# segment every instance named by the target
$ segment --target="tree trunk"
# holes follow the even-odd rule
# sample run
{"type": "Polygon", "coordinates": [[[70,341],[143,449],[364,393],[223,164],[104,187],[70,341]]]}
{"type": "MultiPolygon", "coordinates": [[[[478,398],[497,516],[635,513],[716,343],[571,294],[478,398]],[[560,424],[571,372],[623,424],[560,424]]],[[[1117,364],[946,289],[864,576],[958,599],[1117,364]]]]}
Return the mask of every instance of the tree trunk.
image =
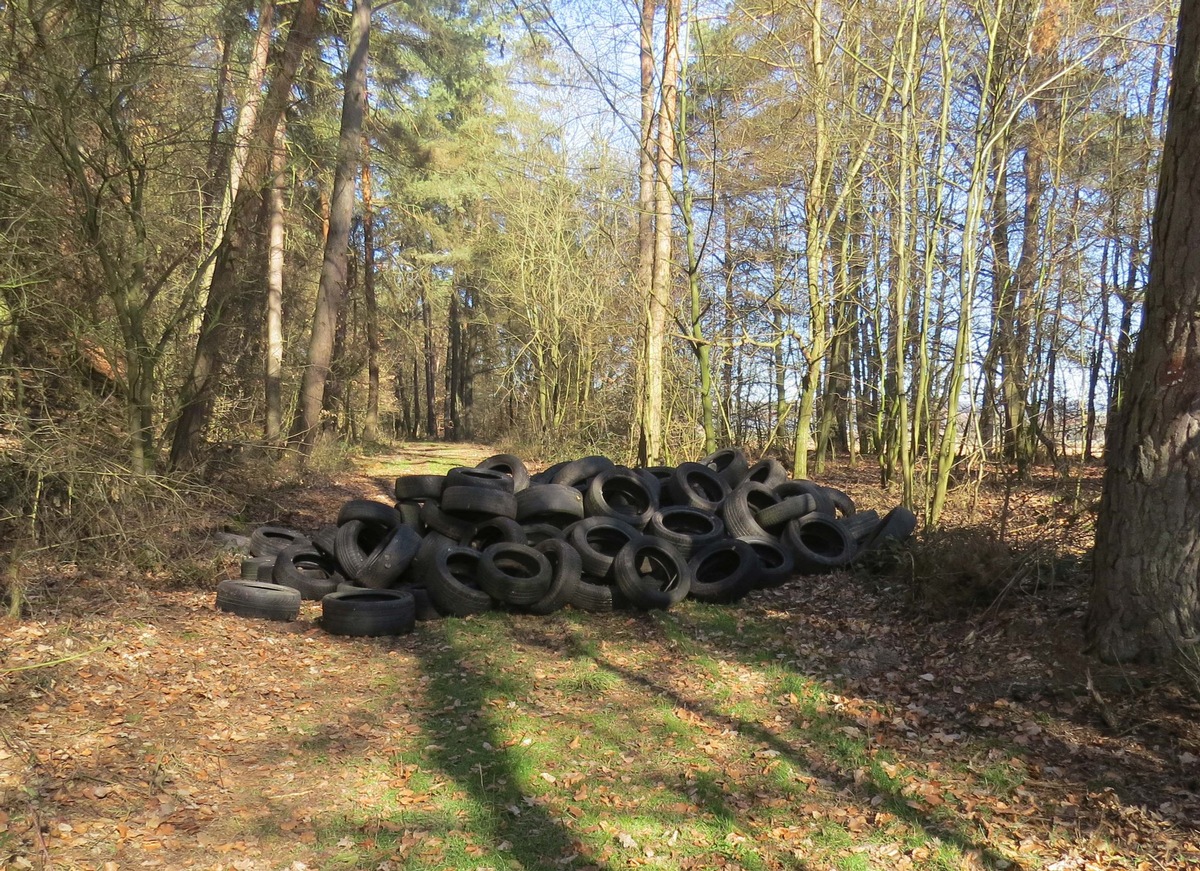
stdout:
{"type": "Polygon", "coordinates": [[[302,57],[312,43],[319,9],[319,0],[301,0],[254,129],[253,139],[230,216],[231,226],[224,236],[217,254],[211,283],[206,300],[192,370],[181,391],[180,411],[176,422],[170,454],[170,465],[177,467],[194,461],[204,429],[209,423],[216,384],[220,381],[231,316],[242,288],[253,229],[251,224],[261,211],[257,208],[276,132],[290,98],[292,86],[302,57]]]}
{"type": "Polygon", "coordinates": [[[433,275],[426,273],[424,290],[421,300],[421,310],[423,325],[425,370],[426,434],[428,438],[437,438],[436,392],[437,362],[434,348],[432,314],[432,309],[429,296],[432,290],[433,275]]]}
{"type": "Polygon", "coordinates": [[[368,344],[368,394],[363,433],[364,440],[368,442],[377,441],[379,437],[379,410],[380,372],[379,367],[380,347],[377,300],[375,286],[373,191],[369,141],[364,146],[361,181],[363,202],[363,278],[364,314],[368,344]]]}
{"type": "Polygon", "coordinates": [[[1106,661],[1159,660],[1200,642],[1200,478],[1200,5],[1184,2],[1180,13],[1174,72],[1151,245],[1150,272],[1141,330],[1125,381],[1126,396],[1110,427],[1104,487],[1097,523],[1093,593],[1086,629],[1091,649],[1106,661]]]}
{"type": "Polygon", "coordinates": [[[266,290],[265,419],[265,437],[268,444],[279,444],[282,433],[282,361],[283,355],[282,310],[284,259],[284,194],[287,182],[284,127],[281,123],[276,139],[272,165],[273,177],[268,196],[268,262],[266,290]]]}
{"type": "Polygon", "coordinates": [[[349,237],[355,201],[355,183],[361,152],[361,138],[364,113],[372,0],[356,0],[350,31],[341,120],[328,232],[305,370],[302,379],[297,412],[290,437],[306,455],[311,451],[318,428],[325,384],[328,379],[338,312],[347,283],[349,237]]]}

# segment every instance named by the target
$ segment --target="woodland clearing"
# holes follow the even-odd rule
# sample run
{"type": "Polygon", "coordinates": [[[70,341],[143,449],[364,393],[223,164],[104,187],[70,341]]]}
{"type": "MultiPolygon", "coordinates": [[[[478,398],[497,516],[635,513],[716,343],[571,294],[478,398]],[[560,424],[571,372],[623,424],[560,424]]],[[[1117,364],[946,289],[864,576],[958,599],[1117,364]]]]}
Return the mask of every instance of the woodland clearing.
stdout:
{"type": "MultiPolygon", "coordinates": [[[[568,610],[546,617],[507,613],[421,623],[411,636],[348,640],[321,632],[314,602],[291,625],[247,620],[214,610],[215,576],[207,586],[63,574],[51,599],[0,628],[0,866],[14,868],[398,869],[403,868],[1049,869],[1179,869],[1200,865],[1200,705],[1157,676],[1101,666],[1080,654],[1086,577],[1072,562],[1088,543],[1099,468],[1072,485],[1047,468],[1017,487],[956,492],[948,524],[999,529],[1014,543],[1049,534],[1076,551],[1057,553],[1058,573],[1027,569],[996,607],[945,618],[914,593],[914,568],[803,579],[725,607],[688,602],[668,612],[595,614],[568,610]]],[[[353,470],[317,487],[280,489],[261,497],[246,523],[280,521],[307,531],[329,521],[348,497],[385,498],[396,475],[477,463],[491,448],[429,444],[358,461],[353,470]]],[[[815,476],[850,493],[865,507],[891,507],[871,462],[815,476]]]]}

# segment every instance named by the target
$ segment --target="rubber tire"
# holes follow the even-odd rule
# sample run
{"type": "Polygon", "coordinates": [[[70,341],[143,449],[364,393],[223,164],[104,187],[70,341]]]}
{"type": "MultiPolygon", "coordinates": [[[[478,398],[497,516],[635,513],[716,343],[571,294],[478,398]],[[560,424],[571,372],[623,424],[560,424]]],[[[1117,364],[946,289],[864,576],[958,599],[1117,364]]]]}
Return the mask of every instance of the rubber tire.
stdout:
{"type": "Polygon", "coordinates": [[[453,540],[458,541],[468,534],[474,525],[471,521],[455,517],[443,512],[436,501],[430,500],[423,505],[421,513],[422,519],[428,528],[453,540]]]}
{"type": "Polygon", "coordinates": [[[527,523],[521,525],[526,537],[526,543],[536,547],[549,540],[565,540],[565,533],[564,529],[547,522],[527,523]]]}
{"type": "Polygon", "coordinates": [[[423,537],[417,553],[408,569],[401,578],[401,584],[418,584],[424,586],[427,572],[431,569],[437,551],[457,546],[456,541],[435,531],[431,531],[423,537]]]}
{"type": "Polygon", "coordinates": [[[613,461],[603,456],[595,455],[577,459],[566,464],[553,476],[552,483],[570,486],[576,486],[589,480],[601,472],[615,467],[613,461]]]}
{"type": "Polygon", "coordinates": [[[266,555],[257,557],[249,557],[242,560],[240,566],[240,578],[243,580],[258,580],[260,567],[265,565],[273,568],[277,555],[266,555]]]}
{"type": "Polygon", "coordinates": [[[528,545],[500,542],[489,547],[482,552],[479,564],[478,585],[496,600],[511,605],[526,606],[534,604],[547,594],[553,579],[553,571],[545,555],[528,545]]]}
{"type": "Polygon", "coordinates": [[[495,543],[506,542],[525,545],[529,543],[525,529],[513,519],[509,518],[497,517],[475,525],[468,534],[459,541],[460,545],[481,551],[495,543]]]}
{"type": "Polygon", "coordinates": [[[848,565],[856,556],[858,547],[843,525],[833,515],[811,514],[789,522],[785,528],[784,543],[792,552],[795,559],[797,572],[801,574],[826,574],[848,565]]]}
{"type": "Polygon", "coordinates": [[[642,535],[638,530],[618,519],[607,517],[592,517],[580,521],[570,527],[567,532],[567,542],[579,552],[584,572],[597,577],[604,578],[608,576],[615,556],[626,543],[642,535]]]}
{"type": "Polygon", "coordinates": [[[421,516],[423,502],[412,500],[405,500],[395,503],[395,510],[400,514],[403,524],[412,528],[422,536],[426,528],[421,516]]]}
{"type": "Polygon", "coordinates": [[[856,514],[856,506],[854,500],[848,494],[841,490],[830,486],[818,485],[828,498],[836,510],[837,514],[842,517],[848,517],[856,514]]]}
{"type": "Polygon", "coordinates": [[[517,508],[516,519],[522,522],[547,522],[557,525],[554,521],[570,523],[586,516],[582,493],[574,487],[558,484],[534,484],[516,495],[517,508]]]}
{"type": "Polygon", "coordinates": [[[332,558],[336,558],[336,548],[337,526],[323,526],[312,538],[312,542],[315,547],[323,553],[332,558]]]}
{"type": "Polygon", "coordinates": [[[411,633],[415,625],[415,602],[412,593],[402,590],[347,590],[329,593],[322,600],[321,627],[330,634],[358,637],[373,637],[411,633]]]}
{"type": "Polygon", "coordinates": [[[788,477],[786,470],[779,461],[773,458],[764,458],[749,468],[743,481],[752,481],[763,484],[773,488],[787,481],[788,477]]]}
{"type": "Polygon", "coordinates": [[[344,578],[331,567],[327,558],[311,544],[294,544],[277,555],[272,575],[274,583],[298,590],[302,599],[316,601],[335,591],[344,578]]]}
{"type": "Polygon", "coordinates": [[[749,462],[744,452],[737,448],[724,448],[711,453],[700,460],[701,464],[708,466],[718,473],[728,483],[731,488],[736,488],[745,478],[749,470],[749,462]]]}
{"type": "Polygon", "coordinates": [[[651,496],[653,503],[657,506],[662,505],[663,491],[663,481],[649,470],[644,468],[636,468],[631,470],[641,478],[651,496]]]}
{"type": "Polygon", "coordinates": [[[689,506],[716,513],[731,491],[727,482],[716,472],[707,466],[697,463],[685,462],[676,467],[666,485],[666,491],[671,504],[689,506]]]}
{"type": "Polygon", "coordinates": [[[646,526],[657,508],[657,502],[640,476],[627,468],[615,467],[598,474],[591,479],[582,499],[586,516],[605,516],[617,518],[640,530],[646,526]]]}
{"type": "Polygon", "coordinates": [[[699,601],[710,603],[730,603],[740,599],[756,588],[758,571],[761,565],[758,557],[748,542],[738,539],[727,539],[708,546],[692,556],[688,564],[692,574],[690,597],[699,601]]]}
{"type": "Polygon", "coordinates": [[[839,519],[842,524],[853,539],[861,546],[863,542],[873,537],[879,529],[881,522],[878,512],[872,509],[868,509],[839,519]]]}
{"type": "Polygon", "coordinates": [[[665,542],[650,536],[644,536],[630,542],[620,550],[613,562],[612,575],[616,585],[632,606],[646,610],[666,610],[682,601],[690,592],[692,580],[691,570],[687,562],[676,549],[665,542]]]}
{"type": "Polygon", "coordinates": [[[604,579],[584,572],[571,594],[569,604],[578,609],[590,612],[605,613],[627,607],[628,603],[621,590],[604,579]]]}
{"type": "Polygon", "coordinates": [[[726,531],[724,522],[718,515],[688,506],[666,506],[654,514],[647,528],[647,533],[671,545],[686,559],[698,550],[725,537],[726,531]],[[687,528],[696,529],[696,532],[688,532],[687,528]]]}
{"type": "Polygon", "coordinates": [[[777,537],[781,534],[786,523],[794,519],[808,515],[816,511],[817,505],[816,499],[808,493],[788,497],[774,504],[763,508],[756,513],[755,522],[771,536],[777,537]]]}
{"type": "Polygon", "coordinates": [[[461,486],[478,487],[497,490],[511,494],[513,493],[513,479],[509,476],[496,470],[482,469],[467,467],[456,467],[446,472],[443,496],[446,488],[461,486]]]}
{"type": "Polygon", "coordinates": [[[582,575],[582,561],[577,551],[562,539],[549,539],[534,546],[546,557],[552,569],[552,578],[550,586],[544,596],[527,608],[532,614],[546,615],[561,609],[571,601],[582,575]]]}
{"type": "Polygon", "coordinates": [[[758,557],[759,567],[755,577],[755,588],[760,589],[774,589],[782,586],[795,577],[795,559],[790,550],[774,539],[742,539],[748,544],[758,557]]]}
{"type": "Polygon", "coordinates": [[[889,541],[900,543],[909,538],[915,530],[917,525],[917,518],[911,511],[903,506],[897,506],[887,513],[880,522],[875,534],[869,539],[865,546],[869,549],[874,549],[889,541]]]}
{"type": "Polygon", "coordinates": [[[400,476],[395,479],[394,492],[397,501],[423,501],[429,499],[439,499],[445,484],[445,475],[416,474],[400,476]]]}
{"type": "Polygon", "coordinates": [[[354,499],[345,502],[339,511],[336,522],[339,527],[352,520],[356,520],[389,528],[395,528],[403,523],[403,519],[399,512],[391,505],[364,499],[354,499]]]}
{"type": "Polygon", "coordinates": [[[731,493],[723,505],[720,512],[728,532],[732,537],[740,539],[753,538],[771,538],[775,537],[758,522],[757,517],[760,511],[780,502],[775,490],[764,484],[747,480],[731,493]]]}
{"type": "Polygon", "coordinates": [[[464,617],[489,611],[493,608],[493,599],[488,593],[476,586],[473,579],[477,577],[480,557],[479,552],[466,548],[454,546],[436,551],[424,579],[425,585],[434,604],[438,611],[448,616],[464,617]]]}
{"type": "Polygon", "coordinates": [[[477,522],[496,517],[516,518],[517,503],[515,495],[492,488],[468,486],[447,486],[443,492],[440,507],[443,512],[455,517],[464,518],[477,522]]]}
{"type": "Polygon", "coordinates": [[[256,528],[250,535],[250,555],[255,556],[261,556],[276,555],[289,546],[295,543],[301,542],[308,543],[308,538],[296,531],[285,527],[266,525],[256,528]]]}
{"type": "Polygon", "coordinates": [[[824,487],[806,479],[787,481],[775,487],[775,493],[781,499],[785,499],[800,495],[810,495],[816,502],[815,512],[830,515],[835,514],[836,510],[832,500],[824,487]]]}
{"type": "Polygon", "coordinates": [[[499,471],[509,476],[513,481],[513,493],[519,493],[530,485],[530,476],[527,466],[517,455],[501,453],[490,457],[484,460],[475,467],[479,469],[499,471]]]}
{"type": "Polygon", "coordinates": [[[392,530],[375,524],[369,524],[361,520],[350,520],[338,527],[335,545],[335,558],[346,577],[354,581],[360,576],[372,555],[390,537],[392,530]]]}
{"type": "Polygon", "coordinates": [[[360,586],[373,589],[383,589],[395,584],[414,559],[423,539],[409,526],[401,525],[392,530],[388,538],[376,548],[368,558],[356,580],[360,586]]]}
{"type": "Polygon", "coordinates": [[[440,619],[444,616],[435,606],[426,587],[419,583],[406,583],[393,588],[400,590],[405,590],[413,595],[415,607],[415,617],[418,622],[425,622],[440,619]]]}
{"type": "Polygon", "coordinates": [[[227,579],[218,584],[215,602],[217,609],[243,617],[257,618],[283,622],[292,621],[298,619],[301,603],[301,596],[297,590],[279,585],[240,579],[227,579]]]}

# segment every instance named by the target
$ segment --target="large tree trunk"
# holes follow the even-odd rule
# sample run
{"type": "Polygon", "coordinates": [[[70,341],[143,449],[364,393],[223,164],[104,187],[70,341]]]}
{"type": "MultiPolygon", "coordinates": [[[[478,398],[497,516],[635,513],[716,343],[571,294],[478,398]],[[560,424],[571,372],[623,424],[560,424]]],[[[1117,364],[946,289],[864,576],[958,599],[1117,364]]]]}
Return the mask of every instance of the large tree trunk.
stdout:
{"type": "Polygon", "coordinates": [[[277,135],[272,165],[273,177],[268,196],[268,254],[266,310],[265,397],[266,410],[265,437],[269,445],[280,442],[282,431],[282,364],[283,354],[282,311],[284,256],[284,195],[287,183],[284,129],[282,124],[277,135]]]}
{"type": "Polygon", "coordinates": [[[355,199],[355,184],[361,152],[361,138],[364,113],[371,13],[371,0],[356,0],[351,24],[338,149],[328,231],[306,365],[302,379],[297,412],[290,437],[306,455],[312,449],[319,425],[325,387],[329,374],[337,317],[346,286],[349,239],[355,199]]]}
{"type": "Polygon", "coordinates": [[[302,0],[299,4],[284,48],[256,121],[239,186],[229,219],[230,225],[218,250],[211,283],[205,304],[192,370],[181,392],[180,412],[175,426],[170,454],[170,464],[176,468],[194,460],[204,430],[210,420],[215,387],[221,377],[231,317],[245,281],[246,255],[251,247],[254,220],[260,215],[259,203],[276,132],[290,98],[292,86],[301,60],[313,40],[320,0],[302,0]]]}
{"type": "MultiPolygon", "coordinates": [[[[655,101],[654,86],[653,29],[658,0],[642,0],[639,35],[640,55],[640,90],[641,104],[639,138],[638,244],[637,289],[649,299],[653,293],[655,245],[655,172],[657,149],[654,133],[655,101]]],[[[644,389],[638,391],[637,415],[639,424],[638,456],[642,466],[649,465],[649,446],[644,425],[646,396],[644,387],[649,377],[650,360],[643,356],[640,374],[644,389]]],[[[648,335],[642,338],[646,348],[650,340],[648,335]]]]}
{"type": "Polygon", "coordinates": [[[1200,643],[1200,439],[1200,4],[1183,3],[1180,14],[1174,74],[1152,237],[1150,274],[1141,329],[1125,383],[1126,395],[1110,427],[1104,488],[1097,525],[1093,595],[1086,629],[1092,650],[1107,662],[1163,659],[1179,648],[1200,643]]]}
{"type": "Polygon", "coordinates": [[[375,289],[374,226],[371,165],[369,147],[364,147],[362,175],[364,260],[363,265],[363,288],[366,328],[368,344],[368,395],[363,434],[364,440],[369,442],[378,440],[379,400],[380,371],[379,366],[380,346],[378,322],[378,307],[375,289]]]}

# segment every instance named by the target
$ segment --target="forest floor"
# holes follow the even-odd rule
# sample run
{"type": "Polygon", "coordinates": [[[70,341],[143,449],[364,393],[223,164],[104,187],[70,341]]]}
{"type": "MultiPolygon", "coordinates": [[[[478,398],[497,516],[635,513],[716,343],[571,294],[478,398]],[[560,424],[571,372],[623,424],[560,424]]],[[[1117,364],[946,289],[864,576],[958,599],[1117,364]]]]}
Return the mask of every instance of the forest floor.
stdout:
{"type": "MultiPolygon", "coordinates": [[[[212,584],[184,589],[70,574],[28,619],[0,622],[0,867],[75,869],[566,869],[1044,869],[1048,870],[1200,868],[1200,706],[1154,675],[1102,667],[1080,655],[1084,587],[1079,579],[1042,583],[1028,565],[1000,605],[971,617],[941,618],[914,604],[913,579],[844,574],[803,579],[725,607],[688,602],[670,612],[595,614],[567,610],[547,618],[505,613],[419,624],[411,636],[352,640],[322,633],[314,603],[292,624],[252,621],[215,611],[212,584]]],[[[491,451],[485,447],[414,445],[399,454],[367,458],[329,484],[267,493],[246,523],[282,521],[310,531],[330,521],[347,497],[387,497],[394,476],[476,462],[491,451]]],[[[1057,531],[1086,543],[1098,474],[1066,486],[1049,469],[1018,489],[957,493],[950,525],[992,524],[1004,504],[1006,538],[1057,531]]],[[[882,510],[898,500],[878,489],[871,463],[815,476],[882,510]]]]}

